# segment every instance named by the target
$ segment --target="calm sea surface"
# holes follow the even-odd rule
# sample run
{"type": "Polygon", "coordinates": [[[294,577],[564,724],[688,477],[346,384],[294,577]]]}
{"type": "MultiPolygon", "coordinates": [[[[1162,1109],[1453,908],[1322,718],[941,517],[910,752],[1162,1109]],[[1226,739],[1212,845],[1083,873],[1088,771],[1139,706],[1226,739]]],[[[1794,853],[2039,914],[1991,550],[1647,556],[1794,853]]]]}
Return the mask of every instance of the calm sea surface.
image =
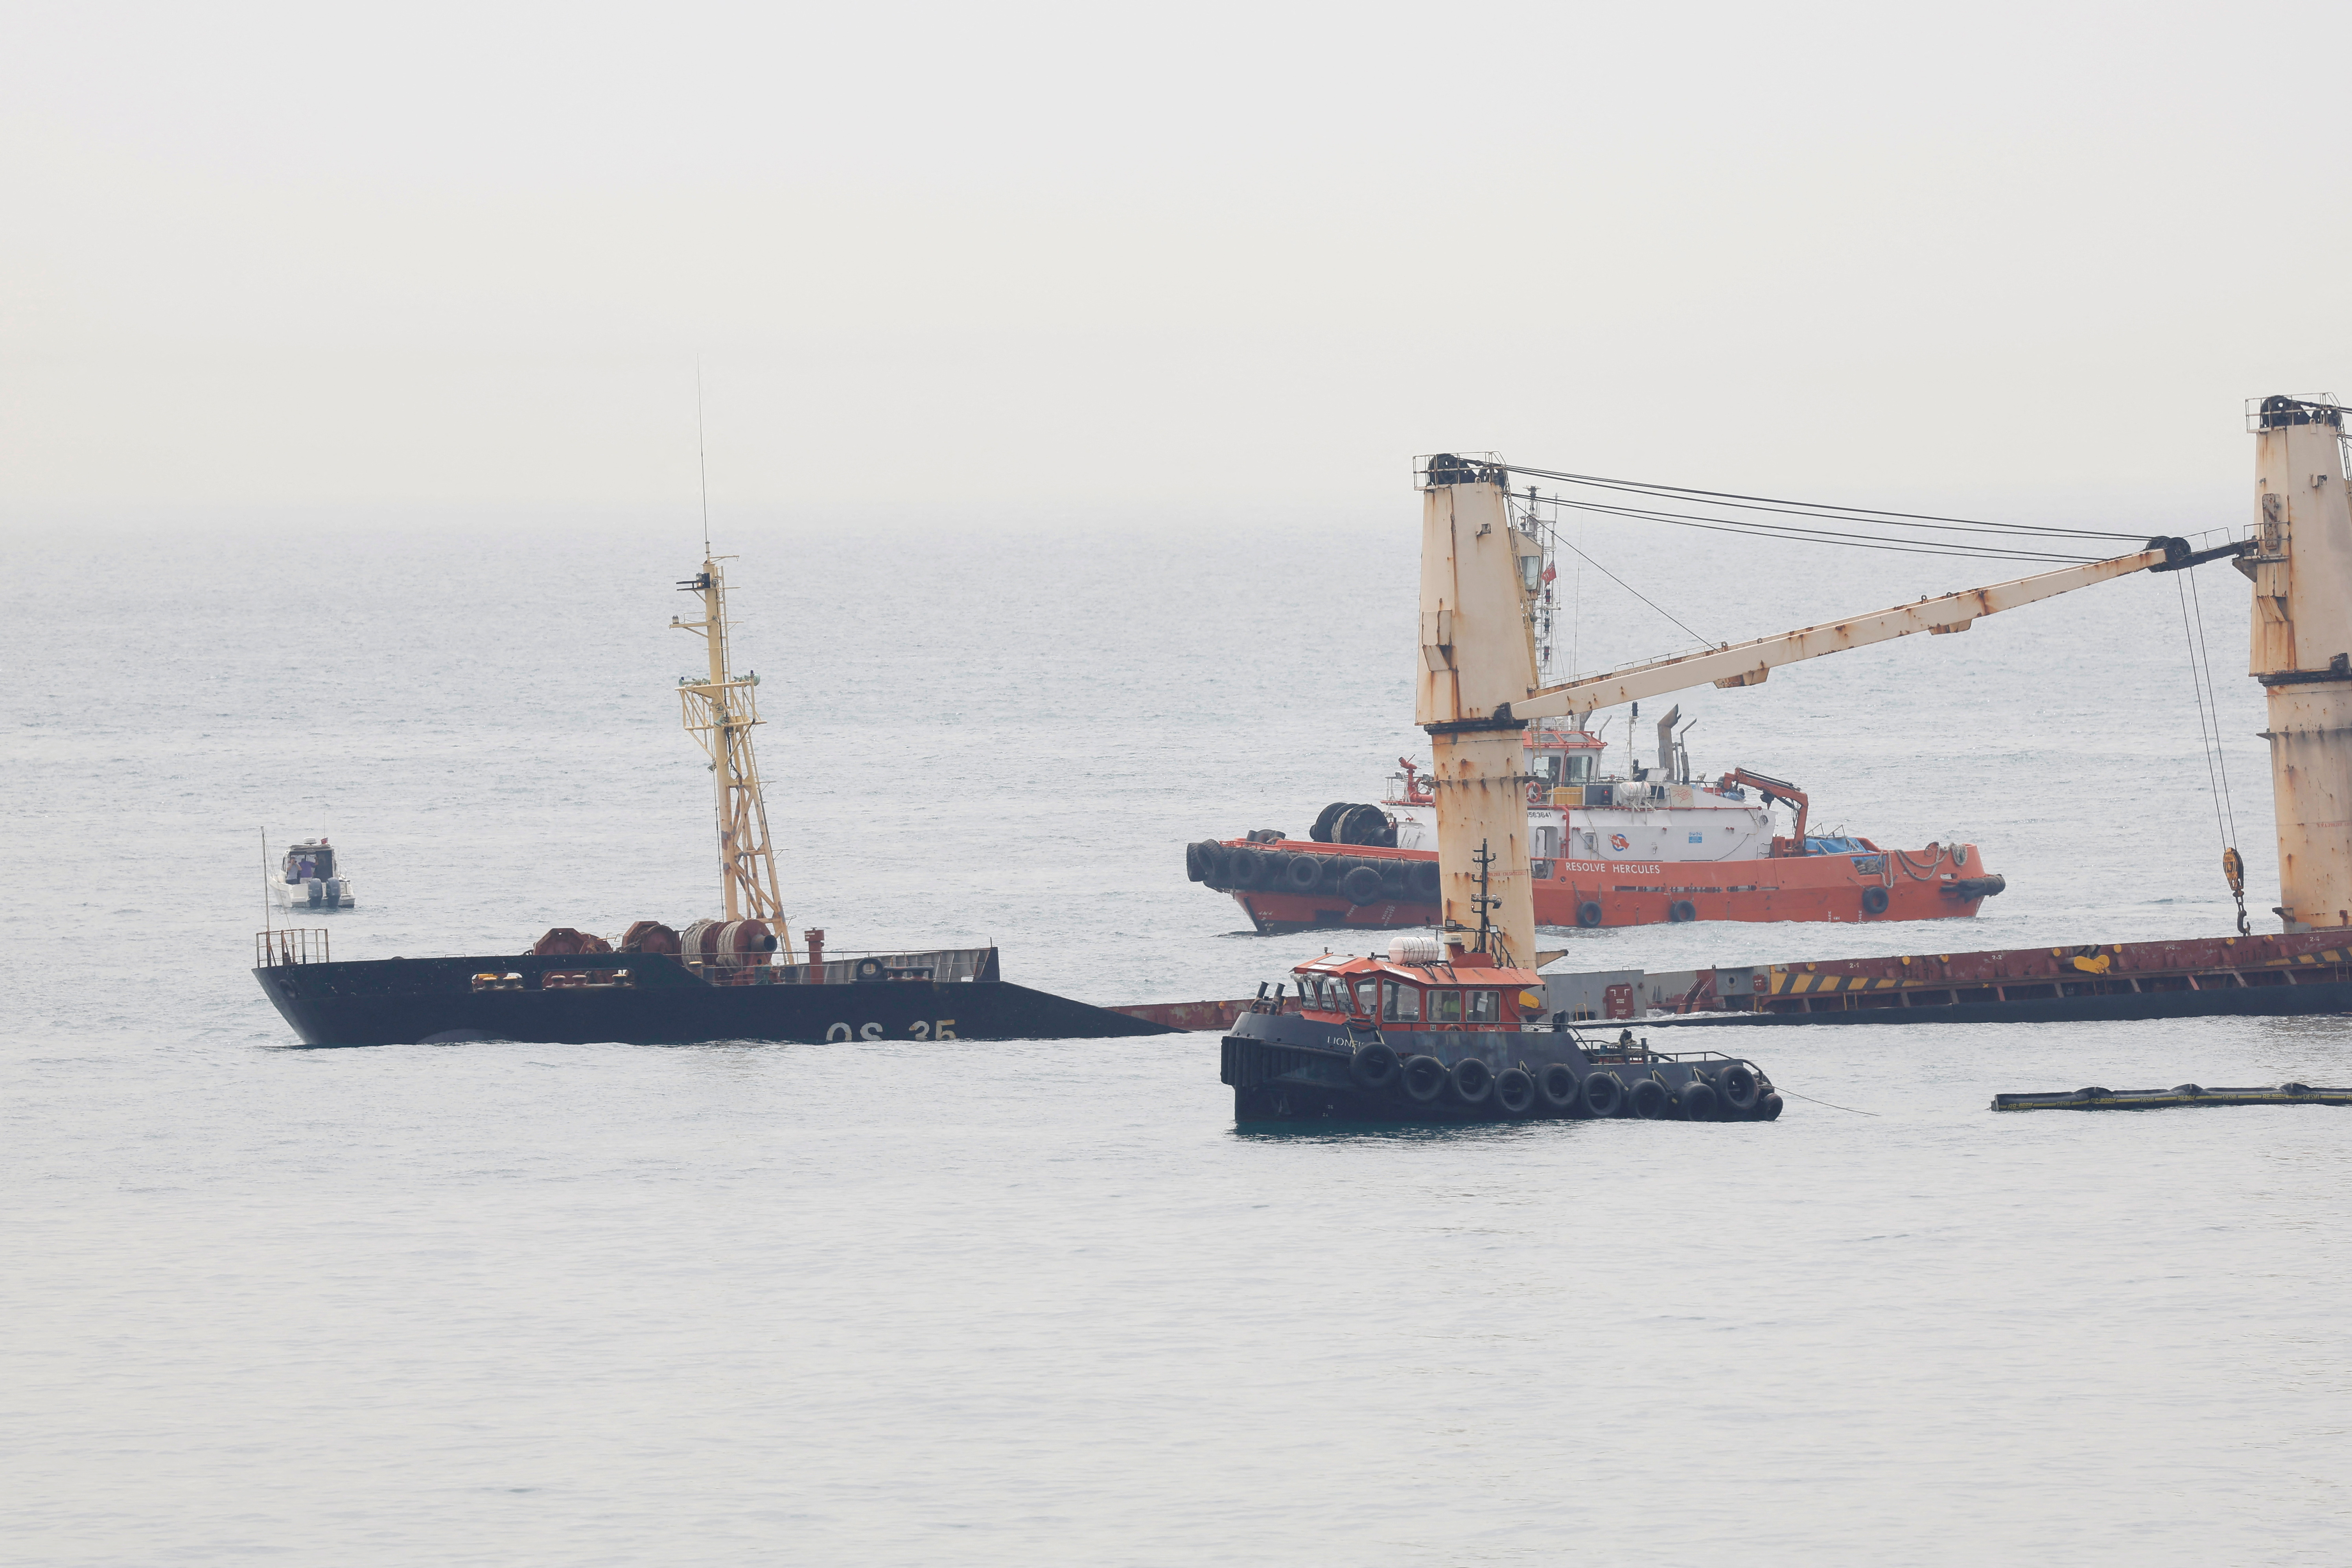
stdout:
{"type": "MultiPolygon", "coordinates": [[[[1212,1035],[1086,1043],[298,1049],[249,975],[262,840],[331,834],[362,902],[329,918],[338,958],[520,950],[546,927],[694,918],[715,903],[708,784],[671,694],[698,646],[667,627],[696,544],[626,530],[321,528],[289,533],[23,531],[0,543],[0,856],[13,918],[0,1059],[0,1556],[22,1564],[753,1563],[2343,1562],[2352,1494],[2346,1330],[2352,1117],[2324,1110],[1995,1118],[1997,1090],[2352,1080],[2352,1019],[1759,1031],[1740,1040],[1797,1099],[1777,1125],[1558,1124],[1437,1131],[1237,1133],[1212,1035]]],[[[782,523],[736,528],[740,660],[763,676],[761,756],[793,914],[840,947],[994,939],[1011,978],[1107,1003],[1240,995],[1324,942],[1244,935],[1234,905],[1183,880],[1186,839],[1306,824],[1327,800],[1375,799],[1397,756],[1423,754],[1409,721],[1416,498],[1356,529],[975,537],[934,518],[857,538],[782,523]]],[[[1704,772],[1746,763],[1807,786],[1820,823],[1906,847],[1965,837],[2011,884],[1976,921],[1857,927],[1707,925],[1559,935],[1573,965],[1655,967],[2226,932],[2231,920],[2173,581],[2147,578],[1681,701],[1704,772]]],[[[1715,640],[2016,574],[1993,565],[1728,549],[1594,529],[1587,548],[1715,640]]],[[[2276,899],[2260,693],[2244,670],[2244,583],[2219,567],[2200,580],[2254,909],[2276,899]]],[[[1584,665],[1671,649],[1680,633],[1587,574],[1584,665]]]]}

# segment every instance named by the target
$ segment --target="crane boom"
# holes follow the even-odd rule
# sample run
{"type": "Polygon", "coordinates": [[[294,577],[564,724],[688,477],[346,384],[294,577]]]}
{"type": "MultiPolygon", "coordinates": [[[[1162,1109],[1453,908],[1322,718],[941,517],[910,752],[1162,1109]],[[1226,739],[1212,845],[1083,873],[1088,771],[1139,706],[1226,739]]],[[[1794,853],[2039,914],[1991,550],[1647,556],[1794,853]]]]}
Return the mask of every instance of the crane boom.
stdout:
{"type": "Polygon", "coordinates": [[[2241,547],[2193,555],[2183,540],[2157,539],[2144,551],[1933,598],[1863,616],[1646,663],[1530,691],[1526,700],[1509,705],[1512,717],[1526,720],[1580,713],[1711,683],[1723,689],[1760,683],[1777,667],[1919,633],[1946,634],[1966,630],[1976,618],[2145,570],[2187,565],[2241,547]]]}

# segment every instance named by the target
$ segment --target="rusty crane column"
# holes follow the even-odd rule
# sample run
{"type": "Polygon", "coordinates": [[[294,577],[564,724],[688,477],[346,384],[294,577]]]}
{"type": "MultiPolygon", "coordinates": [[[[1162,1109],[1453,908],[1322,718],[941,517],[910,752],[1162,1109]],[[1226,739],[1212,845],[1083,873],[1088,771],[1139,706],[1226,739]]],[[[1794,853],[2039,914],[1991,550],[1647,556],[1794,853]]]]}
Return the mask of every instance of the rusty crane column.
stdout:
{"type": "Polygon", "coordinates": [[[2257,436],[2256,550],[2239,564],[2254,580],[2250,668],[2266,690],[2281,892],[2278,912],[2288,933],[2352,924],[2352,523],[2341,445],[2343,409],[2283,396],[2265,397],[2252,420],[2257,436]]]}
{"type": "Polygon", "coordinates": [[[1416,721],[1431,737],[1444,936],[1447,944],[1475,950],[1483,941],[1500,963],[1533,965],[1535,952],[1523,738],[1528,721],[1514,717],[1510,706],[1538,688],[1537,659],[1528,606],[1537,590],[1542,552],[1537,541],[1511,528],[1499,464],[1445,456],[1430,459],[1425,470],[1416,721]],[[1486,908],[1481,909],[1481,853],[1492,858],[1483,868],[1486,908]]]}

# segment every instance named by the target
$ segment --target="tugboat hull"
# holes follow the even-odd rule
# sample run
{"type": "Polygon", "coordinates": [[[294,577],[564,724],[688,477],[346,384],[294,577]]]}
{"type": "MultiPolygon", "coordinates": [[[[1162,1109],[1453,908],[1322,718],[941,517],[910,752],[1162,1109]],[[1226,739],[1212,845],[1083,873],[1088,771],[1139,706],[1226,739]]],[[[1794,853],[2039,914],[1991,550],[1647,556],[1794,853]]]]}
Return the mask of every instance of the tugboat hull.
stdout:
{"type": "Polygon", "coordinates": [[[1253,1012],[1242,1015],[1222,1042],[1222,1079],[1234,1090],[1234,1119],[1241,1125],[1327,1120],[1382,1122],[1463,1123],[1556,1119],[1776,1120],[1783,1105],[1767,1076],[1751,1062],[1711,1052],[1658,1053],[1629,1041],[1609,1046],[1588,1043],[1570,1030],[1386,1031],[1363,1024],[1338,1026],[1294,1014],[1253,1012]],[[1509,1088],[1534,1089],[1522,1103],[1512,1102],[1509,1088]],[[1505,1079],[1514,1068],[1532,1082],[1510,1087],[1505,1079]],[[1382,1072],[1381,1050],[1394,1071],[1382,1072]]]}
{"type": "MultiPolygon", "coordinates": [[[[1923,870],[1924,858],[1883,851],[1705,862],[1536,861],[1531,887],[1537,925],[1556,928],[1618,928],[1696,921],[1877,922],[1969,918],[2006,886],[2003,877],[1985,871],[1979,852],[1971,844],[1923,870]]],[[[1227,857],[1252,856],[1249,888],[1234,887],[1223,874],[1197,877],[1214,890],[1229,891],[1261,936],[1331,929],[1409,930],[1438,924],[1441,916],[1435,898],[1417,896],[1415,868],[1437,865],[1432,852],[1297,840],[1233,841],[1213,845],[1227,857]],[[1360,903],[1343,886],[1349,868],[1370,867],[1380,886],[1364,883],[1360,903]]]]}
{"type": "Polygon", "coordinates": [[[1090,1038],[1175,1033],[1164,1025],[998,980],[942,981],[896,978],[844,984],[710,984],[667,955],[632,952],[596,956],[601,968],[587,970],[582,956],[493,956],[280,964],[255,968],[254,974],[277,1010],[307,1046],[356,1046],[495,1040],[560,1044],[668,1044],[728,1040],[808,1043],[872,1040],[1090,1038]]]}

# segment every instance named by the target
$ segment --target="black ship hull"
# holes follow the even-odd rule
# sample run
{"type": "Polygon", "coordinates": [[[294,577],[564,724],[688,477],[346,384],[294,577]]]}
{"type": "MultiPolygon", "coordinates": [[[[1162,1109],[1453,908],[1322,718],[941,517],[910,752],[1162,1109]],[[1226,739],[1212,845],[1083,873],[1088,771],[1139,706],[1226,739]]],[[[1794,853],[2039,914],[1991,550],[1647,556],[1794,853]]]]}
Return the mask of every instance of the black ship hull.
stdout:
{"type": "Polygon", "coordinates": [[[2133,1020],[2223,1016],[2257,1016],[2352,1014],[2352,983],[2324,982],[2232,988],[2021,997],[2008,1000],[1910,1005],[1841,1006],[1805,1011],[1703,1014],[1646,1019],[1643,1026],[1694,1027],[1842,1025],[1907,1025],[2133,1020]]]}
{"type": "Polygon", "coordinates": [[[1659,1053],[1629,1039],[1602,1045],[1569,1030],[1408,1031],[1326,1023],[1286,1012],[1243,1013],[1222,1042],[1222,1079],[1234,1090],[1234,1120],[1241,1125],[1321,1121],[1445,1123],[1620,1118],[1768,1121],[1778,1117],[1782,1104],[1766,1075],[1751,1062],[1714,1052],[1659,1053]],[[1515,1106],[1505,1091],[1509,1071],[1517,1069],[1543,1089],[1515,1106]],[[1752,1076],[1744,1088],[1725,1070],[1735,1067],[1752,1076]],[[1483,1075],[1462,1069],[1473,1060],[1486,1068],[1483,1075]]]}
{"type": "Polygon", "coordinates": [[[995,979],[890,978],[848,984],[713,984],[666,954],[614,953],[591,956],[495,956],[272,964],[253,971],[266,994],[305,1045],[339,1047],[493,1040],[558,1044],[673,1044],[726,1040],[818,1044],[850,1040],[1089,1038],[1175,1033],[1163,1025],[995,979]]]}

